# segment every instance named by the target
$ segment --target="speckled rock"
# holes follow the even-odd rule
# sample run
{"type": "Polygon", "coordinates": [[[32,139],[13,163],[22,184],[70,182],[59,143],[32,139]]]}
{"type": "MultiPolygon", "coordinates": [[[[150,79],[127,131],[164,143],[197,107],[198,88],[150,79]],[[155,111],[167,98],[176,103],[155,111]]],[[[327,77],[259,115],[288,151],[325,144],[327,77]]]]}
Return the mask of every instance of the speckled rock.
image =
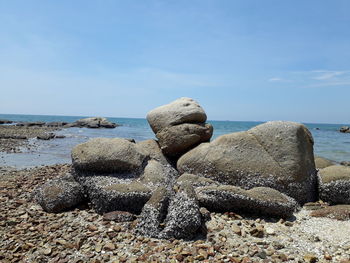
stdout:
{"type": "Polygon", "coordinates": [[[85,177],[81,182],[93,206],[98,213],[105,213],[118,210],[122,211],[126,211],[137,214],[141,212],[142,208],[151,196],[151,189],[139,182],[131,179],[123,179],[107,176],[91,176],[89,177],[85,177]]]}
{"type": "Polygon", "coordinates": [[[72,175],[67,175],[60,178],[47,181],[46,183],[39,187],[34,191],[34,198],[41,207],[47,212],[51,212],[55,213],[64,211],[74,207],[80,204],[85,200],[83,192],[83,188],[75,181],[72,175]]]}
{"type": "Polygon", "coordinates": [[[180,187],[179,191],[175,195],[170,202],[167,215],[165,221],[165,226],[164,230],[160,233],[159,238],[167,238],[188,239],[192,238],[201,226],[202,220],[200,210],[194,189],[189,183],[183,183],[180,187]]]}
{"type": "Polygon", "coordinates": [[[334,162],[325,158],[317,156],[315,156],[315,165],[317,169],[322,169],[327,167],[330,166],[334,165],[334,162]]]}
{"type": "Polygon", "coordinates": [[[73,167],[78,171],[91,173],[91,172],[100,174],[105,173],[130,173],[137,174],[141,172],[147,159],[145,155],[139,151],[135,144],[125,139],[117,138],[95,138],[76,146],[72,149],[72,159],[73,167]]]}
{"type": "Polygon", "coordinates": [[[301,203],[315,200],[316,196],[316,172],[313,151],[313,139],[311,134],[304,125],[291,122],[274,121],[259,125],[245,132],[241,132],[224,135],[219,137],[210,143],[203,143],[185,154],[178,160],[177,167],[180,173],[186,172],[210,178],[226,184],[236,185],[247,189],[259,186],[264,186],[276,189],[294,198],[301,203]]]}
{"type": "Polygon", "coordinates": [[[136,227],[136,233],[145,236],[157,238],[162,230],[161,224],[164,220],[166,216],[167,210],[168,204],[169,206],[170,192],[166,188],[161,186],[155,191],[149,201],[144,206],[140,215],[139,221],[136,227]]]}
{"type": "Polygon", "coordinates": [[[336,206],[331,206],[327,207],[314,211],[312,211],[310,215],[314,217],[325,217],[342,221],[345,221],[350,220],[350,205],[334,205],[336,206]]]}
{"type": "Polygon", "coordinates": [[[320,199],[331,204],[350,204],[350,167],[338,165],[333,165],[320,170],[318,174],[319,180],[319,195],[320,199]]]}
{"type": "Polygon", "coordinates": [[[201,187],[196,189],[197,194],[200,205],[205,207],[211,211],[225,211],[244,212],[257,215],[265,215],[281,217],[287,217],[292,215],[299,207],[296,201],[292,198],[273,189],[265,187],[258,187],[247,190],[237,187],[229,185],[223,185],[219,186],[211,186],[201,187]]]}
{"type": "Polygon", "coordinates": [[[187,151],[192,148],[203,142],[208,142],[213,134],[213,129],[212,125],[207,123],[199,124],[186,123],[173,126],[167,127],[158,132],[156,135],[162,150],[167,156],[175,157],[180,156],[187,151]]]}
{"type": "Polygon", "coordinates": [[[207,118],[206,114],[202,108],[197,102],[190,98],[183,97],[172,102],[154,109],[147,114],[147,119],[154,133],[158,133],[158,132],[167,127],[176,125],[184,123],[204,123],[207,118]]]}

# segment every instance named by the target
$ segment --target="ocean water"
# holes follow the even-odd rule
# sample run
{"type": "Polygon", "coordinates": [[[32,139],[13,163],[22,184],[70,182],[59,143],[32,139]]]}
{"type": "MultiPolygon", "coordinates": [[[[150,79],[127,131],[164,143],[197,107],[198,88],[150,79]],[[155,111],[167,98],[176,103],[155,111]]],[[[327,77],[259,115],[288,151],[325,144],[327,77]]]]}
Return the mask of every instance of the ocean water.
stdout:
{"type": "MultiPolygon", "coordinates": [[[[155,137],[146,119],[126,118],[115,118],[111,117],[107,119],[122,125],[114,129],[101,129],[71,128],[61,130],[55,133],[67,136],[65,139],[55,139],[47,141],[37,141],[33,138],[32,142],[36,141],[40,145],[37,149],[31,152],[25,151],[23,153],[11,154],[0,153],[0,166],[5,166],[28,167],[58,163],[71,163],[70,154],[71,150],[75,145],[86,141],[91,138],[100,137],[111,137],[132,138],[138,141],[149,139],[154,139],[155,137]]],[[[350,161],[350,134],[344,134],[339,132],[339,128],[344,124],[314,124],[304,123],[312,133],[315,142],[314,149],[315,154],[335,161],[350,161]]],[[[264,122],[221,121],[207,121],[214,126],[214,134],[212,139],[224,134],[247,130],[264,122]]],[[[36,115],[16,115],[0,114],[0,119],[6,119],[16,121],[41,121],[46,122],[59,121],[72,122],[87,116],[58,116],[36,115]]]]}

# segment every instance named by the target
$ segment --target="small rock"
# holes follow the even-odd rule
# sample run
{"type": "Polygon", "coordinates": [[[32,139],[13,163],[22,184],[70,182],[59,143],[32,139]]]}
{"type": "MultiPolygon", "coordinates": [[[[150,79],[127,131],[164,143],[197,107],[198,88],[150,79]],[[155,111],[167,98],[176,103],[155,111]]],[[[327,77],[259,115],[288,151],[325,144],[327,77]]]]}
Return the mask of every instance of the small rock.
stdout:
{"type": "Polygon", "coordinates": [[[112,251],[116,249],[114,248],[116,248],[114,244],[110,242],[106,243],[104,246],[104,250],[112,251]]]}
{"type": "Polygon", "coordinates": [[[267,227],[265,228],[266,234],[270,235],[274,235],[275,234],[275,230],[274,229],[270,227],[267,227]]]}
{"type": "Polygon", "coordinates": [[[234,224],[234,226],[233,224],[231,228],[234,233],[238,235],[241,235],[241,229],[238,225],[234,224]]]}
{"type": "Polygon", "coordinates": [[[318,259],[317,256],[316,256],[313,254],[305,254],[304,257],[303,256],[305,262],[310,263],[316,263],[318,259]]]}

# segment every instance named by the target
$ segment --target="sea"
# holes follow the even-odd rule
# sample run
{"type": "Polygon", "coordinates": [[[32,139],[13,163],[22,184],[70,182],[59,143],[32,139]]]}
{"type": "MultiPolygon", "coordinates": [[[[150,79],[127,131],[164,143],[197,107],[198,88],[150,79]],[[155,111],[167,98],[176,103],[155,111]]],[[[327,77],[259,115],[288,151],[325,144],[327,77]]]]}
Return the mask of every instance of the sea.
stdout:
{"type": "MultiPolygon", "coordinates": [[[[57,131],[56,134],[64,135],[67,138],[61,139],[55,139],[47,141],[40,141],[35,139],[31,139],[30,143],[36,143],[37,147],[32,150],[23,149],[23,153],[14,153],[12,154],[0,153],[0,166],[11,166],[19,168],[23,168],[62,163],[71,163],[70,153],[72,148],[76,145],[96,137],[109,137],[132,138],[138,141],[156,138],[150,127],[146,119],[132,118],[121,118],[109,117],[108,120],[120,124],[120,126],[114,129],[68,128],[57,131]]],[[[315,155],[339,162],[344,161],[350,161],[350,133],[345,134],[339,132],[339,128],[347,124],[328,124],[304,123],[312,133],[315,142],[314,147],[315,155]]],[[[264,122],[238,121],[222,121],[208,120],[207,122],[212,124],[214,128],[214,132],[212,140],[222,135],[241,131],[245,131],[264,122]]],[[[72,122],[88,116],[64,116],[32,115],[0,114],[0,119],[5,119],[20,122],[38,121],[49,122],[57,121],[72,122]]]]}

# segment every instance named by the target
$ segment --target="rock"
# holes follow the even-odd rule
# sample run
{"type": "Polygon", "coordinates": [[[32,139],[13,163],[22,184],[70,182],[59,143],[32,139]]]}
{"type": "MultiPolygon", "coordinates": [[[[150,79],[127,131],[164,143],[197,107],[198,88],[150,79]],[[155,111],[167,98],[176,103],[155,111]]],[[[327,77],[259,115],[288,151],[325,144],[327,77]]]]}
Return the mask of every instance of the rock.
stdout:
{"type": "Polygon", "coordinates": [[[75,181],[72,175],[68,175],[61,178],[56,179],[48,181],[43,185],[37,188],[34,192],[34,198],[45,211],[54,213],[61,212],[74,207],[80,204],[85,200],[83,192],[83,188],[75,181]]]}
{"type": "Polygon", "coordinates": [[[213,134],[213,128],[211,124],[196,124],[187,123],[181,124],[175,126],[167,127],[163,129],[155,135],[158,139],[161,146],[162,151],[168,156],[175,157],[179,156],[186,152],[190,149],[194,147],[203,142],[208,142],[213,134]]]}
{"type": "Polygon", "coordinates": [[[350,220],[350,205],[334,205],[336,206],[331,206],[327,207],[314,211],[312,211],[310,215],[314,217],[325,217],[342,221],[346,221],[350,220]]]}
{"type": "Polygon", "coordinates": [[[185,182],[187,182],[191,184],[194,187],[213,186],[218,186],[219,184],[219,183],[211,179],[203,177],[196,175],[185,173],[186,174],[182,174],[177,180],[176,182],[179,186],[180,185],[185,182]]]}
{"type": "Polygon", "coordinates": [[[36,122],[20,122],[16,123],[16,126],[33,127],[41,127],[45,125],[45,122],[42,122],[38,121],[36,122]]]}
{"type": "Polygon", "coordinates": [[[75,169],[81,172],[108,173],[129,173],[136,174],[142,171],[146,161],[146,156],[138,150],[135,144],[128,141],[129,140],[118,138],[95,138],[76,146],[72,149],[72,162],[75,169]]]}
{"type": "Polygon", "coordinates": [[[114,211],[110,212],[103,214],[103,219],[107,221],[124,222],[132,221],[137,217],[133,214],[125,211],[114,211]]]}
{"type": "Polygon", "coordinates": [[[340,162],[341,165],[346,166],[350,166],[350,161],[344,161],[340,162]]]}
{"type": "Polygon", "coordinates": [[[166,216],[167,208],[169,203],[170,195],[169,191],[164,187],[160,186],[153,194],[149,201],[144,206],[140,215],[139,221],[136,227],[136,233],[145,236],[157,238],[162,229],[161,224],[164,220],[166,216]]]}
{"type": "Polygon", "coordinates": [[[170,202],[168,209],[168,213],[165,220],[165,226],[164,230],[160,233],[159,238],[167,238],[188,239],[192,238],[201,226],[202,222],[200,210],[194,189],[189,183],[183,183],[173,199],[170,202]]]}
{"type": "Polygon", "coordinates": [[[139,180],[142,183],[150,187],[150,188],[154,188],[162,185],[167,187],[170,188],[172,187],[175,181],[178,177],[178,173],[176,169],[175,169],[169,164],[162,164],[161,162],[154,160],[149,160],[139,180]]]}
{"type": "Polygon", "coordinates": [[[178,160],[177,167],[180,173],[190,173],[213,179],[221,183],[235,185],[247,189],[259,186],[264,186],[276,189],[296,199],[298,202],[303,203],[314,200],[316,196],[316,172],[313,153],[313,139],[310,133],[304,125],[291,122],[274,121],[259,125],[245,132],[241,132],[224,135],[219,137],[210,143],[203,143],[185,154],[178,160]]]}
{"type": "Polygon", "coordinates": [[[0,119],[0,124],[9,124],[13,123],[13,121],[2,119],[0,119]]]}
{"type": "Polygon", "coordinates": [[[150,159],[156,160],[157,161],[163,164],[167,165],[169,164],[169,160],[166,158],[161,149],[157,141],[152,139],[148,140],[147,140],[139,142],[136,143],[136,146],[138,149],[140,151],[150,159]]]}
{"type": "Polygon", "coordinates": [[[45,126],[50,127],[54,127],[59,128],[64,126],[68,124],[67,122],[49,122],[45,124],[45,126]]]}
{"type": "Polygon", "coordinates": [[[106,118],[98,117],[92,117],[88,118],[80,119],[72,123],[67,125],[66,127],[77,127],[84,128],[82,127],[91,128],[114,128],[118,126],[116,123],[109,122],[106,118]]]}
{"type": "Polygon", "coordinates": [[[342,126],[339,131],[342,133],[350,133],[350,127],[348,126],[342,126]]]}
{"type": "Polygon", "coordinates": [[[320,170],[318,174],[319,180],[319,196],[322,201],[327,202],[331,204],[350,204],[350,167],[337,165],[333,165],[320,170]]]}
{"type": "Polygon", "coordinates": [[[199,104],[191,98],[180,98],[166,105],[161,106],[151,111],[147,114],[147,119],[154,133],[157,133],[163,129],[167,127],[185,123],[204,123],[207,118],[206,114],[199,104]]]}
{"type": "Polygon", "coordinates": [[[221,211],[225,212],[229,211],[250,213],[256,215],[264,215],[282,217],[289,217],[299,208],[297,202],[293,199],[284,194],[281,193],[274,189],[265,187],[258,187],[247,190],[234,186],[228,185],[222,185],[220,186],[212,186],[200,187],[196,189],[198,200],[201,206],[205,207],[211,211],[221,211]]]}
{"type": "Polygon", "coordinates": [[[327,167],[330,166],[334,165],[334,162],[325,158],[317,156],[315,156],[315,165],[317,169],[322,169],[327,167]]]}
{"type": "Polygon", "coordinates": [[[53,133],[47,133],[37,136],[37,139],[42,140],[49,140],[55,138],[55,134],[53,133]]]}
{"type": "Polygon", "coordinates": [[[305,262],[310,263],[316,263],[318,260],[317,256],[313,254],[305,254],[304,257],[303,256],[305,262]]]}
{"type": "Polygon", "coordinates": [[[109,176],[89,176],[85,177],[82,177],[80,182],[83,186],[96,212],[101,214],[114,211],[125,211],[136,214],[140,213],[144,204],[148,201],[151,196],[151,190],[146,186],[139,182],[127,180],[109,176]]]}

